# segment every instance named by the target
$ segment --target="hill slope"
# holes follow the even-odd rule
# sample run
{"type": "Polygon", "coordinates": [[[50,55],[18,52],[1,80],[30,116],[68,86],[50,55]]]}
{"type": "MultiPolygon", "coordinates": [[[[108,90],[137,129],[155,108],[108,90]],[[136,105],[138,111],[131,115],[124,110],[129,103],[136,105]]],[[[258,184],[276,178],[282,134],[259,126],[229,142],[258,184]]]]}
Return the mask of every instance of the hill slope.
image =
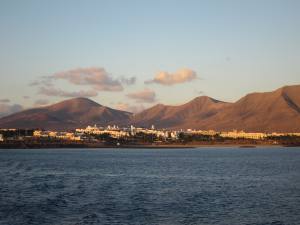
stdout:
{"type": "Polygon", "coordinates": [[[131,115],[131,113],[113,109],[103,106],[91,100],[84,98],[77,98],[68,100],[52,105],[45,107],[26,110],[0,119],[0,128],[38,128],[60,130],[72,129],[89,125],[97,124],[102,125],[106,125],[110,123],[127,120],[131,115]]]}
{"type": "Polygon", "coordinates": [[[216,100],[206,96],[201,96],[203,97],[198,97],[187,103],[179,106],[170,106],[159,104],[153,107],[133,116],[131,122],[136,125],[143,126],[151,126],[153,123],[156,127],[163,128],[184,128],[188,127],[198,120],[205,120],[215,115],[220,109],[227,107],[231,103],[227,103],[216,100]]]}
{"type": "Polygon", "coordinates": [[[132,123],[137,125],[146,126],[153,124],[159,127],[178,129],[185,129],[189,128],[206,130],[210,129],[219,130],[230,130],[235,129],[247,131],[280,132],[300,132],[300,84],[293,86],[286,86],[271,92],[249,94],[234,103],[226,103],[218,101],[208,97],[199,97],[188,103],[178,106],[171,106],[157,105],[138,114],[133,116],[132,123]]]}

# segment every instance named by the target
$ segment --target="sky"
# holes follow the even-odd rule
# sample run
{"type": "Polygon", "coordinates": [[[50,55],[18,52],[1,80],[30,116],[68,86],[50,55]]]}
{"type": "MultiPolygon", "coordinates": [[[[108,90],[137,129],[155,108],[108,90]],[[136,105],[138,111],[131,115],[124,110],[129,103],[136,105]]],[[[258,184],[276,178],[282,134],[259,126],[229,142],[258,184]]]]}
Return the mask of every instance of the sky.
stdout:
{"type": "Polygon", "coordinates": [[[300,84],[300,1],[279,0],[206,0],[94,0],[0,0],[0,116],[32,107],[39,107],[75,97],[88,97],[103,105],[114,108],[136,112],[159,103],[170,105],[182,104],[198,96],[205,95],[224,101],[234,102],[248,93],[271,91],[286,85],[300,84]]]}

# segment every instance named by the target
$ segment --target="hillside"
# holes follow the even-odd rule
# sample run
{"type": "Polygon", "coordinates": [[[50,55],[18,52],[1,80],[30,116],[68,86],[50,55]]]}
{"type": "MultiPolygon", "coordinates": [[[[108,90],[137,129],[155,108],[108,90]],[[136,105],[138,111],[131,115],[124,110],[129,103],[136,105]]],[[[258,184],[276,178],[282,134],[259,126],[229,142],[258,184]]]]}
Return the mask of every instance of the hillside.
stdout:
{"type": "Polygon", "coordinates": [[[188,103],[178,106],[173,106],[157,105],[138,114],[133,116],[132,123],[137,125],[146,126],[153,124],[158,127],[164,128],[181,129],[185,129],[189,128],[206,130],[210,129],[219,130],[230,130],[235,129],[247,131],[278,132],[300,132],[300,84],[293,86],[286,86],[271,92],[249,94],[234,103],[226,103],[218,101],[208,97],[199,97],[188,103]]]}
{"type": "Polygon", "coordinates": [[[106,125],[112,122],[118,123],[118,121],[122,121],[127,120],[131,115],[131,113],[113,109],[103,106],[91,100],[84,98],[77,98],[68,100],[52,105],[45,107],[26,110],[0,119],[0,128],[33,128],[52,129],[59,130],[72,129],[80,127],[84,127],[88,125],[92,125],[96,124],[101,125],[106,125]]]}

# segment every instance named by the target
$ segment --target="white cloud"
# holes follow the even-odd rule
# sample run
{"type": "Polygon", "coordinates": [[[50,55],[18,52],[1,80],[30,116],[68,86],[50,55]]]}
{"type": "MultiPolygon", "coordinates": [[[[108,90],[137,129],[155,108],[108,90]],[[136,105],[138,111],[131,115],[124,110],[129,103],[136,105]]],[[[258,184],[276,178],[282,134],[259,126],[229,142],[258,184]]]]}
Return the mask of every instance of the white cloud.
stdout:
{"type": "Polygon", "coordinates": [[[66,80],[71,83],[77,85],[88,85],[92,87],[94,89],[100,91],[122,91],[123,87],[121,81],[112,77],[110,74],[108,74],[104,68],[100,68],[92,67],[90,68],[80,68],[72,70],[57,73],[51,76],[51,78],[55,79],[59,79],[66,80]]]}
{"type": "Polygon", "coordinates": [[[39,99],[35,101],[34,106],[37,107],[48,105],[50,103],[49,100],[45,99],[39,99]]]}
{"type": "Polygon", "coordinates": [[[144,102],[147,103],[151,103],[155,101],[156,99],[156,95],[154,91],[147,89],[140,91],[127,94],[128,97],[132,99],[136,100],[136,102],[140,102],[140,103],[144,102]]]}
{"type": "Polygon", "coordinates": [[[114,108],[118,109],[119,110],[135,113],[138,113],[146,109],[145,108],[143,105],[130,105],[127,103],[118,102],[120,103],[116,104],[114,108]]]}
{"type": "Polygon", "coordinates": [[[197,74],[195,71],[185,68],[187,69],[181,69],[174,73],[163,72],[157,73],[153,80],[145,81],[146,84],[156,83],[158,84],[170,86],[175,84],[186,83],[184,82],[189,82],[197,78],[197,74]]]}
{"type": "Polygon", "coordinates": [[[48,86],[53,86],[52,79],[52,77],[50,76],[42,76],[41,79],[33,81],[34,82],[29,83],[29,86],[45,86],[50,87],[48,86]]]}
{"type": "Polygon", "coordinates": [[[120,79],[121,83],[125,84],[126,85],[132,85],[136,83],[136,77],[124,78],[126,77],[121,77],[120,79]]]}
{"type": "Polygon", "coordinates": [[[136,81],[136,77],[130,77],[128,78],[124,77],[114,78],[103,68],[93,67],[88,68],[82,68],[74,69],[56,73],[52,75],[48,76],[43,76],[29,84],[31,86],[36,86],[40,89],[38,93],[49,96],[68,97],[92,97],[97,96],[99,91],[105,91],[114,92],[123,91],[124,88],[123,85],[133,85],[136,81]],[[82,90],[72,91],[62,90],[56,87],[56,82],[59,80],[63,80],[71,84],[78,86],[87,86],[90,90],[86,91],[82,90]]]}
{"type": "Polygon", "coordinates": [[[97,91],[93,90],[85,91],[82,90],[78,91],[70,92],[59,89],[54,88],[50,87],[50,88],[41,87],[39,91],[39,95],[40,94],[47,96],[67,97],[75,98],[78,97],[94,97],[98,95],[97,91]]]}

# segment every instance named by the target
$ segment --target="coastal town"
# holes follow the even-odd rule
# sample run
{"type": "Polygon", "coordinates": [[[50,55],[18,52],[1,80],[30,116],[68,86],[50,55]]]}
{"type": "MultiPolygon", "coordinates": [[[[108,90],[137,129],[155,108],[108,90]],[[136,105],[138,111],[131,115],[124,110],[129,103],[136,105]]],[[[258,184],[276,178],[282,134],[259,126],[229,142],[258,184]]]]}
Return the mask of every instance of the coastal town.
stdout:
{"type": "Polygon", "coordinates": [[[184,130],[156,129],[154,125],[148,128],[142,127],[136,127],[132,125],[129,127],[120,127],[116,125],[111,125],[104,127],[94,125],[83,128],[79,128],[72,131],[57,131],[34,129],[29,130],[23,129],[0,129],[0,148],[15,147],[21,146],[22,148],[43,147],[156,147],[176,147],[189,146],[214,145],[239,145],[243,146],[256,145],[299,145],[300,141],[300,133],[281,133],[247,132],[235,130],[229,131],[200,130],[190,129],[184,130]]]}

